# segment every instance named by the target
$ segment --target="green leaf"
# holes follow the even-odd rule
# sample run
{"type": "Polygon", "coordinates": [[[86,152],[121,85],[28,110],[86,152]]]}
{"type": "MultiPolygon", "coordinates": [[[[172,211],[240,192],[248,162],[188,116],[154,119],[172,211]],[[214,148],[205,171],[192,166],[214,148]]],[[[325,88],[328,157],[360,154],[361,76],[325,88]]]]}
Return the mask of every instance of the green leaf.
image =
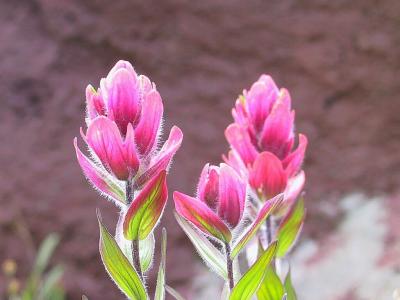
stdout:
{"type": "Polygon", "coordinates": [[[47,237],[42,243],[40,247],[38,252],[33,270],[35,274],[35,275],[40,276],[43,272],[47,266],[50,259],[55,249],[58,244],[60,239],[58,235],[54,233],[51,234],[47,236],[47,237]]]}
{"type": "Polygon", "coordinates": [[[177,300],[185,300],[176,290],[171,287],[167,285],[166,284],[165,288],[168,293],[177,300]]]}
{"type": "Polygon", "coordinates": [[[147,272],[150,268],[152,264],[153,260],[155,244],[154,234],[152,233],[148,235],[146,239],[142,240],[139,241],[139,253],[142,271],[147,272]]]}
{"type": "Polygon", "coordinates": [[[225,259],[221,252],[201,233],[195,229],[193,227],[189,222],[178,214],[174,213],[176,219],[179,225],[189,238],[200,256],[211,269],[225,280],[228,278],[225,259]]]}
{"type": "Polygon", "coordinates": [[[53,296],[56,290],[57,291],[58,284],[59,284],[61,279],[64,272],[63,268],[61,266],[57,266],[48,272],[44,280],[41,288],[39,294],[38,299],[45,299],[52,300],[54,296],[53,296]]]}
{"type": "Polygon", "coordinates": [[[154,299],[157,300],[165,300],[165,286],[166,258],[167,238],[167,233],[165,228],[163,228],[162,233],[162,237],[161,256],[161,260],[158,273],[157,280],[155,295],[154,299]]]}
{"type": "Polygon", "coordinates": [[[304,222],[305,215],[304,202],[302,199],[299,199],[292,207],[281,222],[277,231],[277,238],[279,242],[278,246],[277,257],[284,257],[293,245],[297,237],[301,231],[302,226],[304,222]]]}
{"type": "Polygon", "coordinates": [[[127,295],[129,299],[136,300],[143,300],[148,299],[145,288],[137,273],[127,258],[123,253],[114,239],[102,223],[98,212],[98,218],[100,230],[100,245],[99,245],[101,257],[107,271],[110,276],[121,290],[123,292],[127,295]]]}
{"type": "Polygon", "coordinates": [[[273,241],[265,251],[243,276],[237,284],[233,289],[230,296],[229,300],[247,300],[251,299],[254,293],[256,293],[264,279],[268,266],[271,262],[275,255],[277,248],[277,242],[273,241]]]}
{"type": "Polygon", "coordinates": [[[143,240],[152,232],[159,220],[165,207],[168,195],[166,180],[166,170],[160,172],[157,176],[150,180],[136,198],[131,203],[125,216],[123,224],[123,230],[125,238],[129,240],[143,240]]]}
{"type": "Polygon", "coordinates": [[[264,279],[258,291],[257,292],[257,298],[260,300],[281,300],[285,293],[284,287],[280,279],[276,273],[275,274],[274,268],[270,265],[269,265],[266,272],[264,279]]]}
{"type": "Polygon", "coordinates": [[[283,200],[283,194],[279,194],[272,199],[266,202],[260,211],[253,223],[249,226],[246,229],[239,239],[239,240],[235,245],[232,251],[231,256],[232,259],[236,257],[240,252],[253,237],[266,219],[274,210],[277,206],[278,207],[283,200]]]}
{"type": "Polygon", "coordinates": [[[288,272],[288,273],[285,279],[284,285],[286,293],[286,299],[289,300],[297,300],[297,297],[294,288],[292,284],[291,277],[291,273],[290,268],[288,272]]]}

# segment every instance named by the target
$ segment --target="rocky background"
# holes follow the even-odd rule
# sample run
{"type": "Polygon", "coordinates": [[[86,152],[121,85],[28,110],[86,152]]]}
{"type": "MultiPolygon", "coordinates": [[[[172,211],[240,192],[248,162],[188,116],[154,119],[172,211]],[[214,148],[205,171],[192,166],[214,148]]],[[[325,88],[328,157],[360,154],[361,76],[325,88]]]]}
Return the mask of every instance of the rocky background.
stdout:
{"type": "MultiPolygon", "coordinates": [[[[362,280],[370,286],[383,286],[384,295],[391,295],[395,286],[386,283],[388,278],[398,278],[400,267],[399,191],[400,167],[400,2],[396,0],[361,0],[349,1],[305,0],[195,1],[173,0],[162,1],[0,0],[0,261],[10,257],[17,261],[21,279],[28,273],[35,247],[50,232],[58,232],[63,238],[53,262],[62,262],[66,268],[64,283],[69,299],[78,299],[83,292],[91,299],[123,299],[99,263],[96,207],[100,208],[109,227],[114,226],[118,211],[89,187],[76,163],[72,140],[84,123],[84,90],[88,82],[96,85],[118,59],[130,60],[139,72],[147,75],[155,82],[163,97],[166,114],[166,131],[175,123],[185,132],[184,144],[176,157],[169,178],[170,190],[193,191],[202,165],[208,161],[216,163],[227,149],[222,130],[231,122],[230,110],[238,94],[264,73],[270,73],[279,85],[291,90],[297,119],[297,131],[307,134],[310,141],[306,163],[308,216],[302,244],[296,253],[299,273],[295,281],[303,299],[315,299],[317,290],[321,291],[322,299],[388,299],[359,285],[362,280]],[[329,262],[338,257],[361,257],[371,249],[371,245],[380,245],[373,259],[342,261],[342,269],[329,268],[329,262]],[[353,192],[364,192],[363,200],[339,200],[353,192]],[[357,279],[342,277],[352,270],[360,270],[357,279]],[[381,268],[390,269],[384,277],[374,276],[381,268]],[[345,247],[346,234],[356,241],[345,247]],[[371,244],[362,244],[361,237],[371,244]]],[[[206,273],[173,218],[171,201],[163,222],[169,232],[168,282],[190,299],[203,299],[199,292],[211,291],[214,287],[202,279],[206,273]]],[[[0,296],[4,289],[4,280],[0,278],[0,296]]]]}

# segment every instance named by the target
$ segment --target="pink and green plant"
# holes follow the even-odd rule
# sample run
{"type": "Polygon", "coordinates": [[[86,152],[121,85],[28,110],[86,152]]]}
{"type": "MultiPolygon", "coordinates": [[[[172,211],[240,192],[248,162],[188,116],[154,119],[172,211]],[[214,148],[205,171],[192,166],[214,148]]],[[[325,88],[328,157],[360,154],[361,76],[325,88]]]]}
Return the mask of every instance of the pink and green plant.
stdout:
{"type": "MultiPolygon", "coordinates": [[[[225,281],[221,299],[240,300],[252,299],[269,300],[296,299],[290,276],[288,255],[300,233],[304,221],[305,211],[301,194],[305,181],[305,173],[301,170],[308,139],[300,133],[298,144],[295,148],[294,117],[289,92],[284,89],[279,90],[270,76],[262,75],[256,83],[239,97],[233,110],[234,122],[226,128],[225,135],[232,148],[219,166],[206,164],[201,173],[197,190],[194,197],[175,191],[173,195],[176,210],[175,215],[177,221],[209,268],[225,281]],[[239,267],[248,264],[245,270],[239,267]]],[[[173,126],[166,142],[159,149],[163,107],[162,99],[155,86],[146,76],[137,74],[129,62],[119,61],[101,81],[97,90],[90,85],[86,88],[87,111],[86,122],[88,127],[85,134],[81,128],[81,135],[88,148],[89,156],[85,155],[77,146],[77,139],[74,140],[77,158],[85,176],[102,195],[111,200],[121,209],[114,237],[105,227],[98,212],[100,231],[100,253],[107,272],[123,293],[130,299],[143,300],[150,299],[145,275],[152,266],[155,245],[154,230],[161,218],[168,199],[167,171],[173,157],[181,145],[183,135],[179,127],[173,126]]],[[[154,300],[165,299],[166,291],[177,299],[183,299],[175,290],[166,284],[166,231],[163,229],[162,252],[154,300]]]]}

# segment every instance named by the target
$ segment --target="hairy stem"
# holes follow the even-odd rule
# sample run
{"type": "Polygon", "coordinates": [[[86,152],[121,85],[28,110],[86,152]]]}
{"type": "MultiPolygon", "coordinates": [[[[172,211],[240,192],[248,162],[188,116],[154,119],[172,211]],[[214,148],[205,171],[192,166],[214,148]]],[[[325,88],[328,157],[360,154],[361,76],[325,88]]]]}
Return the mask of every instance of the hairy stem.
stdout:
{"type": "Polygon", "coordinates": [[[134,267],[140,278],[143,280],[143,276],[141,267],[140,258],[139,241],[137,240],[133,240],[132,243],[132,254],[134,267]]]}
{"type": "Polygon", "coordinates": [[[229,282],[229,287],[232,292],[233,286],[234,288],[233,270],[233,262],[230,256],[231,254],[231,249],[229,243],[225,243],[226,257],[227,266],[227,270],[229,282]]]}
{"type": "MultiPolygon", "coordinates": [[[[141,268],[140,258],[139,241],[137,240],[133,240],[132,243],[132,254],[133,264],[136,271],[141,279],[143,280],[143,276],[141,268]]],[[[134,192],[132,183],[132,179],[128,179],[126,182],[126,201],[129,207],[130,203],[132,203],[134,196],[134,192]]]]}
{"type": "Polygon", "coordinates": [[[134,192],[133,189],[132,183],[132,179],[128,179],[126,182],[126,188],[125,186],[126,196],[126,201],[128,205],[133,201],[134,192]]]}
{"type": "Polygon", "coordinates": [[[266,227],[265,234],[267,243],[267,247],[272,241],[272,232],[273,228],[272,227],[272,223],[271,216],[268,216],[265,222],[266,227]]]}

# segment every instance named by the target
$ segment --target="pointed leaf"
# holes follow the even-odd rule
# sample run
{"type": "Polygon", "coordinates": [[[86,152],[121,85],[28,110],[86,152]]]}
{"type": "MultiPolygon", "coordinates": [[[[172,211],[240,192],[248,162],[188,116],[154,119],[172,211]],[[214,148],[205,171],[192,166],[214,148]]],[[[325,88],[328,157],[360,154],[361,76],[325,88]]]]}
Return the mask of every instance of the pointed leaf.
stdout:
{"type": "Polygon", "coordinates": [[[185,300],[176,290],[171,287],[167,285],[165,287],[167,292],[173,297],[177,300],[185,300]]]}
{"type": "Polygon", "coordinates": [[[183,217],[187,220],[191,222],[196,228],[200,230],[206,234],[219,240],[230,243],[232,236],[230,229],[218,215],[202,201],[179,192],[175,191],[173,195],[175,204],[176,211],[183,217]]]}
{"type": "Polygon", "coordinates": [[[165,285],[166,265],[166,257],[167,237],[167,233],[165,228],[163,228],[162,233],[162,237],[161,256],[161,260],[157,278],[157,284],[155,294],[155,300],[165,300],[165,285]]]}
{"type": "Polygon", "coordinates": [[[194,229],[192,225],[177,213],[174,213],[176,219],[179,225],[189,238],[200,256],[211,269],[213,271],[220,276],[225,280],[227,279],[227,273],[225,259],[219,250],[201,233],[194,229]]]}
{"type": "Polygon", "coordinates": [[[102,260],[108,273],[120,289],[127,295],[129,299],[138,300],[143,300],[148,299],[145,288],[134,268],[118,246],[117,243],[102,223],[99,214],[98,216],[100,231],[100,243],[99,247],[102,260]]]}
{"type": "Polygon", "coordinates": [[[285,291],[280,279],[276,273],[275,273],[274,269],[270,264],[267,269],[266,274],[262,283],[258,291],[257,292],[257,298],[260,300],[281,300],[284,295],[285,291]]]}
{"type": "Polygon", "coordinates": [[[139,241],[139,252],[141,267],[143,272],[147,272],[150,268],[152,264],[153,260],[155,244],[155,241],[154,234],[152,233],[148,235],[146,239],[142,240],[139,241]]]}
{"type": "Polygon", "coordinates": [[[287,300],[297,300],[297,297],[293,286],[291,280],[291,273],[289,268],[289,271],[286,277],[284,284],[285,290],[286,292],[286,296],[287,300]]]}
{"type": "Polygon", "coordinates": [[[129,240],[143,240],[151,233],[161,217],[167,201],[168,193],[166,181],[166,170],[160,172],[157,176],[150,180],[139,194],[133,201],[128,209],[124,219],[123,228],[125,238],[129,240]]]}
{"type": "Polygon", "coordinates": [[[304,222],[305,214],[304,203],[303,199],[299,199],[292,207],[284,218],[281,222],[277,231],[277,237],[279,244],[277,253],[277,257],[284,257],[293,245],[295,241],[301,230],[302,226],[304,222]]]}
{"type": "Polygon", "coordinates": [[[248,227],[238,240],[239,240],[235,245],[233,249],[231,254],[231,258],[235,258],[257,232],[258,230],[266,219],[273,211],[277,207],[278,207],[283,200],[283,194],[279,194],[270,200],[267,201],[261,209],[258,215],[251,225],[248,227]]]}
{"type": "Polygon", "coordinates": [[[117,205],[121,206],[126,204],[125,195],[124,191],[116,179],[101,166],[99,166],[93,161],[83,154],[77,145],[77,138],[74,139],[74,144],[78,161],[86,178],[89,180],[98,191],[114,201],[117,205]]]}
{"type": "Polygon", "coordinates": [[[254,264],[248,270],[233,289],[230,296],[229,300],[247,300],[251,299],[254,293],[256,293],[264,279],[268,266],[271,262],[275,255],[277,248],[277,241],[270,243],[270,245],[254,264]]]}

